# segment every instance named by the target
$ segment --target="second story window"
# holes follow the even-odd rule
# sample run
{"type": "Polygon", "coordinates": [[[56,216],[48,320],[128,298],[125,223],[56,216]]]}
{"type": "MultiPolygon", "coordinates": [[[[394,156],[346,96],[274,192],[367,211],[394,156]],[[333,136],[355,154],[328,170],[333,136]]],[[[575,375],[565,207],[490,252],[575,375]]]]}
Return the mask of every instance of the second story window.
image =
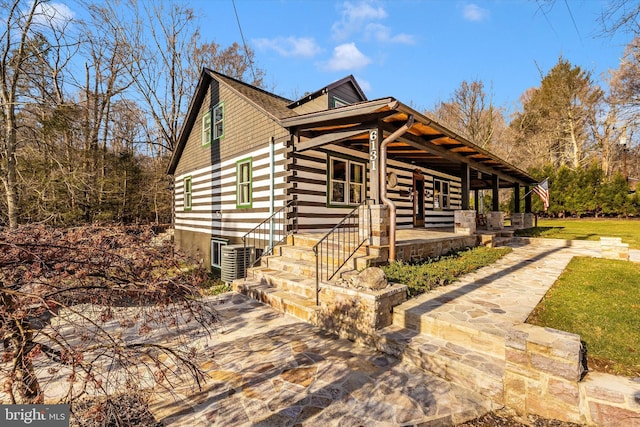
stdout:
{"type": "Polygon", "coordinates": [[[212,131],[211,112],[207,111],[202,118],[202,146],[206,146],[211,144],[212,140],[212,131]]]}
{"type": "Polygon", "coordinates": [[[213,108],[213,139],[222,139],[224,136],[224,105],[225,104],[221,103],[213,108]]]}

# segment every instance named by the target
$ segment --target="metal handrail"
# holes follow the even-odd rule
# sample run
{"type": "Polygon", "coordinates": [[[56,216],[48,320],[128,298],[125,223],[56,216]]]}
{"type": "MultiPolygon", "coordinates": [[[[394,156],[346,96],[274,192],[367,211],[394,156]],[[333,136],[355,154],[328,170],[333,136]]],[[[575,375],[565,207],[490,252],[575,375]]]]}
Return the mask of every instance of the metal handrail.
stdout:
{"type": "Polygon", "coordinates": [[[252,267],[260,261],[261,257],[272,254],[275,247],[286,239],[287,235],[297,232],[297,225],[296,214],[292,215],[293,223],[289,223],[290,218],[287,215],[289,208],[294,207],[294,211],[297,206],[296,200],[291,200],[287,204],[276,211],[270,216],[244,235],[242,238],[244,253],[244,279],[246,279],[248,267],[252,267]],[[247,266],[247,246],[252,251],[249,263],[247,266]]]}
{"type": "Polygon", "coordinates": [[[318,241],[312,248],[315,255],[316,271],[316,305],[319,305],[319,295],[320,289],[319,284],[322,279],[327,281],[331,280],[371,235],[371,211],[369,207],[372,200],[367,199],[347,215],[335,226],[318,241]],[[360,218],[360,210],[366,211],[365,224],[360,218]],[[326,262],[322,261],[326,258],[326,262]]]}

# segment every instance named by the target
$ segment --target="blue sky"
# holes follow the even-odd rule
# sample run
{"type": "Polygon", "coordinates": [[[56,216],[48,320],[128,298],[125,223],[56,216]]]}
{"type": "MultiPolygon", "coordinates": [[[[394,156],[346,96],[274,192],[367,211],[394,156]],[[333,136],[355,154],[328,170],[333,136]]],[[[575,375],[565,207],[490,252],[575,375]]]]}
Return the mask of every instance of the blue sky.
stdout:
{"type": "MultiPolygon", "coordinates": [[[[354,75],[370,99],[392,96],[419,109],[430,109],[440,100],[447,100],[463,80],[482,80],[493,95],[494,104],[512,111],[519,106],[518,99],[524,91],[540,84],[540,69],[545,75],[561,55],[572,63],[592,72],[599,82],[610,69],[617,68],[625,46],[631,39],[631,35],[621,33],[612,38],[600,36],[599,16],[607,4],[606,0],[558,0],[552,5],[541,0],[431,1],[404,0],[388,1],[348,0],[234,0],[246,42],[256,52],[256,65],[266,71],[266,88],[289,98],[296,98],[350,74],[354,75]]],[[[205,39],[226,46],[241,39],[231,0],[191,0],[190,4],[201,18],[202,34],[205,39]]]]}

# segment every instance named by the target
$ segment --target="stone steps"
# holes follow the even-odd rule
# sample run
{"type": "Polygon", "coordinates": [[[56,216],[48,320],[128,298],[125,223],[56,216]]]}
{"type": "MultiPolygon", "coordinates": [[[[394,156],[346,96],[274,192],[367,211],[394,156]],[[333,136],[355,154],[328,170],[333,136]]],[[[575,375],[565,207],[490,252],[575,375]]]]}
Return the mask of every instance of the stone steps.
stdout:
{"type": "Polygon", "coordinates": [[[269,305],[276,310],[282,313],[290,315],[311,324],[317,324],[319,315],[320,307],[315,306],[315,299],[305,297],[293,292],[273,287],[261,279],[250,279],[244,280],[240,279],[233,282],[233,291],[246,295],[251,298],[269,305]]]}
{"type": "Polygon", "coordinates": [[[406,361],[426,372],[432,373],[457,385],[479,393],[497,402],[504,402],[504,392],[503,379],[505,368],[505,359],[474,350],[462,345],[456,340],[449,340],[419,333],[414,330],[403,328],[394,324],[377,331],[375,342],[377,349],[406,361]]]}
{"type": "MultiPolygon", "coordinates": [[[[445,320],[421,311],[429,308],[425,303],[420,311],[412,307],[413,300],[409,302],[394,308],[393,317],[393,324],[398,327],[407,329],[436,338],[445,339],[453,342],[475,352],[481,353],[504,360],[505,354],[505,337],[496,332],[494,333],[481,330],[477,327],[464,322],[457,322],[450,320],[445,320]]],[[[435,307],[441,303],[437,301],[429,301],[435,307]]]]}
{"type": "Polygon", "coordinates": [[[273,287],[281,289],[298,295],[305,298],[315,298],[315,279],[305,277],[285,271],[276,270],[265,267],[256,267],[250,271],[249,276],[252,280],[258,280],[273,287]]]}

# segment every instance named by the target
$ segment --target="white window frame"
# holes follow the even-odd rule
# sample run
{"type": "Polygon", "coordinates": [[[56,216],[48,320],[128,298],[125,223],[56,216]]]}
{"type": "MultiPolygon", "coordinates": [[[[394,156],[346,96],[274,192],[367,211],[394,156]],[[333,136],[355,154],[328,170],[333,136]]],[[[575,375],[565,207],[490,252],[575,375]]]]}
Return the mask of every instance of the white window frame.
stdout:
{"type": "Polygon", "coordinates": [[[366,196],[366,162],[357,160],[354,160],[338,156],[329,156],[329,163],[327,181],[328,188],[327,195],[328,196],[327,205],[330,207],[356,206],[362,202],[366,196]],[[333,179],[334,161],[339,161],[345,163],[345,181],[333,179]],[[362,182],[358,183],[351,183],[351,166],[356,164],[362,168],[362,182]],[[334,182],[339,182],[344,184],[344,192],[342,201],[334,201],[334,182]],[[360,195],[360,201],[355,202],[351,200],[351,188],[352,184],[361,186],[360,195]]]}
{"type": "Polygon", "coordinates": [[[433,183],[433,198],[434,210],[450,209],[451,204],[450,191],[450,182],[445,180],[434,178],[433,183]]]}
{"type": "Polygon", "coordinates": [[[222,268],[221,264],[222,260],[222,246],[228,245],[228,240],[225,239],[212,237],[211,240],[211,267],[218,268],[222,268]],[[215,259],[214,254],[217,254],[217,259],[215,259]]]}
{"type": "Polygon", "coordinates": [[[220,103],[212,109],[213,113],[212,112],[213,139],[215,140],[224,138],[224,123],[225,119],[224,114],[224,103],[220,103]]]}
{"type": "Polygon", "coordinates": [[[253,179],[252,175],[253,171],[252,162],[252,157],[248,158],[237,161],[236,166],[236,208],[251,208],[253,199],[252,194],[252,181],[253,179]],[[248,177],[248,181],[242,181],[241,175],[241,169],[243,165],[248,165],[249,171],[248,177]],[[242,197],[244,187],[248,188],[247,194],[248,200],[243,200],[242,197]]]}
{"type": "Polygon", "coordinates": [[[183,209],[186,211],[191,211],[192,207],[193,187],[192,176],[185,176],[183,179],[183,209]]]}
{"type": "Polygon", "coordinates": [[[202,120],[202,146],[207,146],[211,144],[212,140],[212,120],[211,122],[212,117],[211,110],[204,113],[202,120]]]}

